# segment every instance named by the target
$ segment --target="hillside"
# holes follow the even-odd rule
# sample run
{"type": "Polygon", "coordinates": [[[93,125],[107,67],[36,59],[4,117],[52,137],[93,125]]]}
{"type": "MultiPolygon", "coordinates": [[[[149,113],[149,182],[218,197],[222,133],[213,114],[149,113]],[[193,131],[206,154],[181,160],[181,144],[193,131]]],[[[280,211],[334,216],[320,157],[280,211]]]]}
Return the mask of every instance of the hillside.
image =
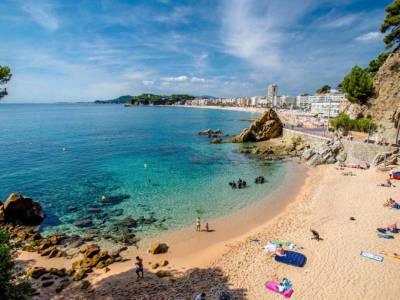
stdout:
{"type": "Polygon", "coordinates": [[[93,103],[100,104],[119,104],[130,103],[136,105],[147,105],[151,104],[158,105],[169,105],[179,103],[188,100],[194,99],[195,97],[191,95],[181,94],[175,94],[167,96],[166,95],[143,94],[136,96],[125,95],[127,96],[121,96],[115,99],[107,100],[97,100],[93,103]]]}
{"type": "Polygon", "coordinates": [[[376,97],[369,100],[369,107],[366,113],[371,116],[381,127],[379,130],[379,134],[387,139],[388,142],[393,143],[396,137],[396,133],[397,129],[395,127],[400,123],[400,47],[395,52],[390,55],[374,77],[374,85],[377,95],[376,97]]]}

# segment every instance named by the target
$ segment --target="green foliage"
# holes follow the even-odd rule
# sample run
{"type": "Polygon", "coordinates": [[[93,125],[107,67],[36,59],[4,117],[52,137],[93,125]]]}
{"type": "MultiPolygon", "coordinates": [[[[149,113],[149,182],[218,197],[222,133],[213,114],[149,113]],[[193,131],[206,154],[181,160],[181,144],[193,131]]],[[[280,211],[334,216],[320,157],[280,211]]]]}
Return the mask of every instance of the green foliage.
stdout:
{"type": "Polygon", "coordinates": [[[181,101],[190,100],[194,99],[195,97],[190,95],[182,94],[174,94],[169,96],[150,94],[142,94],[137,96],[132,96],[128,95],[119,97],[115,99],[107,100],[96,100],[95,103],[102,104],[110,104],[108,103],[117,104],[122,104],[127,103],[138,104],[149,105],[147,104],[162,105],[169,105],[177,103],[181,101]]]}
{"type": "Polygon", "coordinates": [[[22,281],[18,281],[15,275],[15,263],[12,256],[13,251],[13,247],[10,241],[9,235],[5,233],[0,231],[0,287],[1,299],[8,300],[19,300],[30,299],[32,294],[32,289],[29,283],[22,281]]]}
{"type": "MultiPolygon", "coordinates": [[[[0,85],[3,85],[7,83],[11,78],[12,77],[11,70],[8,66],[1,66],[0,64],[0,85]]],[[[0,89],[0,99],[7,95],[8,94],[6,89],[0,89]]]]}
{"type": "Polygon", "coordinates": [[[365,118],[351,119],[347,114],[343,113],[342,112],[339,116],[333,119],[330,119],[330,125],[336,129],[341,129],[346,133],[351,130],[358,131],[366,132],[370,131],[375,131],[377,127],[375,123],[374,123],[369,119],[365,118]]]}
{"type": "Polygon", "coordinates": [[[373,78],[377,72],[378,72],[379,68],[383,65],[390,54],[389,52],[382,52],[377,58],[371,61],[370,61],[369,65],[366,69],[373,78]]]}
{"type": "Polygon", "coordinates": [[[372,78],[367,70],[360,67],[356,65],[344,79],[340,85],[340,91],[345,92],[348,100],[353,103],[366,104],[369,98],[374,95],[375,91],[374,90],[372,78]]]}
{"type": "Polygon", "coordinates": [[[387,48],[391,48],[400,45],[400,0],[394,0],[392,4],[386,7],[385,10],[387,14],[383,23],[381,26],[381,32],[384,33],[390,32],[383,38],[387,48]]]}
{"type": "Polygon", "coordinates": [[[151,94],[143,94],[138,96],[134,96],[132,99],[132,104],[141,104],[168,105],[178,103],[178,102],[187,100],[191,100],[195,98],[194,96],[183,94],[175,94],[168,96],[159,95],[151,94]]]}
{"type": "Polygon", "coordinates": [[[318,88],[317,93],[321,94],[325,94],[330,92],[331,88],[331,86],[327,85],[322,86],[319,90],[318,88]]]}

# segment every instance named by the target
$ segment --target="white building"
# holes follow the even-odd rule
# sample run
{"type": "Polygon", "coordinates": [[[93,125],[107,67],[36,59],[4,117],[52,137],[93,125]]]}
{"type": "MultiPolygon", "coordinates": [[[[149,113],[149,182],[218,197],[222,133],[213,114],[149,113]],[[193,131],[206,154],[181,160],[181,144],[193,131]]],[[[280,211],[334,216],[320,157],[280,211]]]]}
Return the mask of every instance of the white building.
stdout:
{"type": "Polygon", "coordinates": [[[280,96],[278,102],[280,107],[292,107],[296,105],[296,97],[292,96],[280,96]]]}
{"type": "Polygon", "coordinates": [[[299,95],[301,96],[296,96],[296,107],[303,110],[311,110],[311,104],[312,99],[308,98],[311,96],[307,95],[299,95]]]}
{"type": "Polygon", "coordinates": [[[340,93],[336,92],[329,92],[331,93],[323,94],[319,95],[309,96],[311,103],[311,112],[319,115],[323,117],[336,117],[340,114],[342,105],[343,102],[347,101],[345,94],[340,93]]]}
{"type": "Polygon", "coordinates": [[[279,106],[278,99],[278,86],[276,84],[272,84],[268,86],[268,88],[267,95],[270,100],[271,98],[272,103],[274,107],[279,106]]]}

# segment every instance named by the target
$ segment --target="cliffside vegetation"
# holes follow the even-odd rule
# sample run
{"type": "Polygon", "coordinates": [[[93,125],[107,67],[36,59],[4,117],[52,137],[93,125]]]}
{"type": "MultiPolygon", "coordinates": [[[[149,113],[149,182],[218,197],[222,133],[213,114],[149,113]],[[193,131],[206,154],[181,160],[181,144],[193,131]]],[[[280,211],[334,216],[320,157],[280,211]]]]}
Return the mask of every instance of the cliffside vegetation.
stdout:
{"type": "Polygon", "coordinates": [[[6,300],[19,300],[30,299],[33,291],[29,283],[25,281],[21,281],[16,275],[15,265],[15,261],[13,259],[13,254],[14,248],[10,241],[9,236],[5,233],[0,231],[0,294],[1,292],[0,298],[6,300]]]}
{"type": "MultiPolygon", "coordinates": [[[[383,52],[375,59],[370,62],[368,66],[364,69],[356,65],[352,69],[344,78],[339,87],[341,91],[346,93],[349,101],[355,103],[363,105],[367,104],[369,99],[377,95],[374,86],[374,77],[390,55],[392,52],[383,52]]],[[[387,14],[381,27],[381,32],[388,34],[383,38],[387,48],[397,48],[393,51],[397,49],[400,43],[400,0],[394,0],[394,2],[385,9],[387,14]]]]}
{"type": "Polygon", "coordinates": [[[384,39],[385,45],[386,43],[387,48],[398,47],[400,44],[400,0],[394,0],[394,2],[385,9],[387,14],[383,23],[381,26],[381,33],[387,33],[384,39]]]}
{"type": "Polygon", "coordinates": [[[330,92],[331,88],[331,86],[329,85],[325,85],[323,86],[319,89],[316,92],[320,94],[325,94],[330,92]]]}
{"type": "MultiPolygon", "coordinates": [[[[1,66],[0,64],[0,85],[4,85],[10,80],[12,75],[11,72],[10,68],[7,66],[1,66]]],[[[4,89],[0,89],[0,99],[7,95],[8,93],[5,87],[4,89]]]]}
{"type": "Polygon", "coordinates": [[[335,118],[330,120],[330,125],[337,130],[337,129],[341,129],[346,135],[350,130],[366,132],[370,132],[375,131],[377,127],[376,124],[369,119],[359,116],[359,118],[355,119],[351,119],[347,114],[343,113],[342,113],[337,117],[335,118]]]}

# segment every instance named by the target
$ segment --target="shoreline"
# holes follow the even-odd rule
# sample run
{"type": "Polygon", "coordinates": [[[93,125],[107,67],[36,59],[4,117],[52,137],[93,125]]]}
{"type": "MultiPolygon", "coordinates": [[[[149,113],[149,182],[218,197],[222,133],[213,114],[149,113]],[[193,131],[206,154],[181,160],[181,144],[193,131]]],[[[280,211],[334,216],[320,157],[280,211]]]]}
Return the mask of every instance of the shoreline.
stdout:
{"type": "Polygon", "coordinates": [[[224,110],[235,111],[243,112],[256,113],[260,113],[264,112],[267,108],[247,107],[227,106],[212,106],[206,105],[202,106],[188,105],[171,105],[171,107],[185,108],[204,109],[224,110]]]}
{"type": "MultiPolygon", "coordinates": [[[[264,283],[269,280],[287,278],[291,280],[297,299],[398,299],[398,287],[392,284],[397,278],[399,261],[386,256],[381,263],[360,256],[360,251],[368,251],[378,255],[383,251],[391,253],[396,252],[400,246],[400,239],[385,240],[377,237],[376,228],[394,223],[398,217],[398,211],[382,207],[382,203],[390,197],[398,195],[400,188],[385,188],[376,185],[385,180],[387,174],[374,169],[365,171],[352,169],[354,176],[343,176],[341,171],[330,165],[322,165],[307,171],[307,175],[291,201],[281,212],[259,225],[244,233],[215,245],[178,259],[161,270],[173,273],[173,280],[159,278],[153,274],[149,261],[145,258],[145,279],[135,282],[134,261],[112,264],[109,272],[95,270],[89,278],[93,288],[89,292],[80,290],[80,285],[75,282],[60,295],[50,296],[43,295],[40,299],[126,299],[133,295],[137,299],[192,299],[195,294],[201,291],[206,291],[208,295],[216,295],[220,289],[229,290],[233,295],[233,299],[281,299],[281,296],[265,290],[264,283]],[[270,240],[292,242],[301,247],[299,251],[307,257],[307,262],[304,268],[297,268],[275,262],[270,254],[264,253],[260,248],[270,240]],[[311,239],[310,229],[318,230],[323,240],[319,242],[311,239]],[[370,282],[380,282],[380,289],[375,288],[370,282]],[[354,221],[348,219],[354,217],[354,221]]],[[[151,264],[168,258],[168,255],[151,256],[151,264]]],[[[41,258],[42,262],[61,264],[60,260],[64,259],[49,260],[41,258]]],[[[130,258],[133,253],[123,252],[123,257],[130,258]]],[[[185,246],[187,240],[181,235],[181,245],[185,246]]],[[[25,257],[26,264],[35,257],[25,257]]],[[[170,255],[178,254],[172,247],[170,255]]]]}

